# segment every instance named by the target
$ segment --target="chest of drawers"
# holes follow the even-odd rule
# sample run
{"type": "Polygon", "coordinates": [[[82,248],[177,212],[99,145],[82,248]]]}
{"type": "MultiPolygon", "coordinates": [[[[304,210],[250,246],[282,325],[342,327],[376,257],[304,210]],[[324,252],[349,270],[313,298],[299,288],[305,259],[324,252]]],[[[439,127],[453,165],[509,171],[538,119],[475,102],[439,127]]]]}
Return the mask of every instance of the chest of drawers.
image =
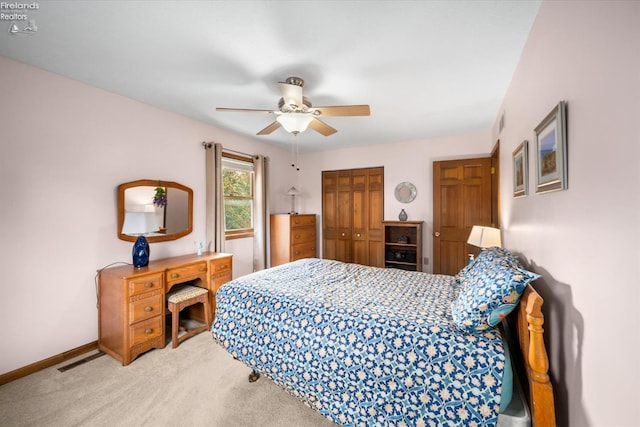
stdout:
{"type": "Polygon", "coordinates": [[[270,222],[271,237],[270,241],[271,261],[271,266],[274,266],[304,258],[316,257],[316,214],[275,214],[271,215],[270,222]]]}
{"type": "MultiPolygon", "coordinates": [[[[232,258],[231,254],[213,253],[206,253],[201,256],[189,255],[168,258],[150,262],[147,267],[137,268],[130,265],[124,265],[100,270],[98,277],[98,300],[99,332],[98,343],[100,350],[108,354],[127,365],[141,354],[153,348],[162,348],[166,345],[165,334],[165,295],[174,285],[194,281],[195,285],[208,289],[212,312],[209,318],[213,319],[215,311],[215,293],[217,289],[232,278],[232,258]]],[[[202,305],[198,305],[190,316],[203,322],[202,305]]]]}

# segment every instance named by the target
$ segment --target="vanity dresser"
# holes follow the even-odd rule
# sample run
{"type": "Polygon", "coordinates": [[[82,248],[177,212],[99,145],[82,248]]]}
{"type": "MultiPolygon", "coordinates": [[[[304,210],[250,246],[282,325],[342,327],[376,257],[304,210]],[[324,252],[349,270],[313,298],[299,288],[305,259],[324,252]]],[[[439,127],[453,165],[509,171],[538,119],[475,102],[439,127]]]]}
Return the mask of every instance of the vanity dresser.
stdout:
{"type": "MultiPolygon", "coordinates": [[[[98,298],[99,334],[98,341],[99,349],[127,365],[142,353],[154,348],[164,348],[166,344],[165,297],[167,293],[173,286],[187,282],[208,289],[211,309],[209,319],[213,320],[215,313],[215,294],[220,287],[232,279],[232,254],[206,252],[199,256],[195,254],[173,257],[152,261],[146,267],[138,268],[131,265],[123,265],[102,269],[98,274],[98,298]]],[[[188,313],[192,319],[205,322],[201,303],[188,313]]]]}

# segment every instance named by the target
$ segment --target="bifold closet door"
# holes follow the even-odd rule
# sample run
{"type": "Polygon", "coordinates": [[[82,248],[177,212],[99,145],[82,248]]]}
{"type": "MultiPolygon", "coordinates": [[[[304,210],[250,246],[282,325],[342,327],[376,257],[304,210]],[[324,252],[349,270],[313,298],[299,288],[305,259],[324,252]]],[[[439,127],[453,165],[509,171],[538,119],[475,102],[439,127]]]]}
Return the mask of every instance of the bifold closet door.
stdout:
{"type": "Polygon", "coordinates": [[[323,258],[368,265],[383,266],[382,251],[383,240],[382,224],[384,209],[384,168],[374,168],[357,169],[322,172],[323,216],[322,220],[323,228],[323,258]]]}

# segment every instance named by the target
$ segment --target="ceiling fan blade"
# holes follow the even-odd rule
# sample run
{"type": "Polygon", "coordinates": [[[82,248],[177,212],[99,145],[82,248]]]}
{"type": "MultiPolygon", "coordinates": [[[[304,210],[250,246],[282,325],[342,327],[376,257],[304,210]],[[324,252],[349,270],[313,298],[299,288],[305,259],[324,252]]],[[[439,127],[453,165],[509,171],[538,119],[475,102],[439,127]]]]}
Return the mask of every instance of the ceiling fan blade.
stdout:
{"type": "Polygon", "coordinates": [[[337,132],[337,130],[327,124],[316,118],[314,118],[309,124],[308,126],[312,129],[321,134],[325,136],[328,136],[333,134],[337,132]]]}
{"type": "Polygon", "coordinates": [[[320,113],[320,116],[370,116],[370,109],[369,105],[349,105],[347,106],[332,106],[314,107],[315,111],[320,113]]]}
{"type": "Polygon", "coordinates": [[[302,87],[297,85],[280,82],[278,82],[284,101],[285,101],[285,105],[289,105],[293,104],[299,107],[303,107],[303,102],[302,87]]]}
{"type": "Polygon", "coordinates": [[[255,109],[234,108],[230,108],[218,107],[217,106],[216,111],[229,112],[256,112],[273,113],[273,110],[255,109]]]}
{"type": "Polygon", "coordinates": [[[263,129],[259,131],[256,135],[266,135],[270,134],[276,130],[281,127],[281,124],[277,121],[275,121],[263,129]]]}

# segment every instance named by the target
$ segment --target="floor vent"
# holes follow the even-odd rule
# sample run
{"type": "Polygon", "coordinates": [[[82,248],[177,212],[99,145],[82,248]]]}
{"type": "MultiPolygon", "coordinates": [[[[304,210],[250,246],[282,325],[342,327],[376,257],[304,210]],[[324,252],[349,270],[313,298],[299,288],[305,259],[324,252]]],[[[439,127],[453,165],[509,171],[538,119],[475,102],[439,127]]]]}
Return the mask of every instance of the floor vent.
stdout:
{"type": "Polygon", "coordinates": [[[103,352],[98,352],[93,354],[92,354],[76,361],[67,365],[63,366],[59,368],[58,369],[59,372],[64,372],[71,369],[88,362],[104,355],[106,354],[103,352]]]}

